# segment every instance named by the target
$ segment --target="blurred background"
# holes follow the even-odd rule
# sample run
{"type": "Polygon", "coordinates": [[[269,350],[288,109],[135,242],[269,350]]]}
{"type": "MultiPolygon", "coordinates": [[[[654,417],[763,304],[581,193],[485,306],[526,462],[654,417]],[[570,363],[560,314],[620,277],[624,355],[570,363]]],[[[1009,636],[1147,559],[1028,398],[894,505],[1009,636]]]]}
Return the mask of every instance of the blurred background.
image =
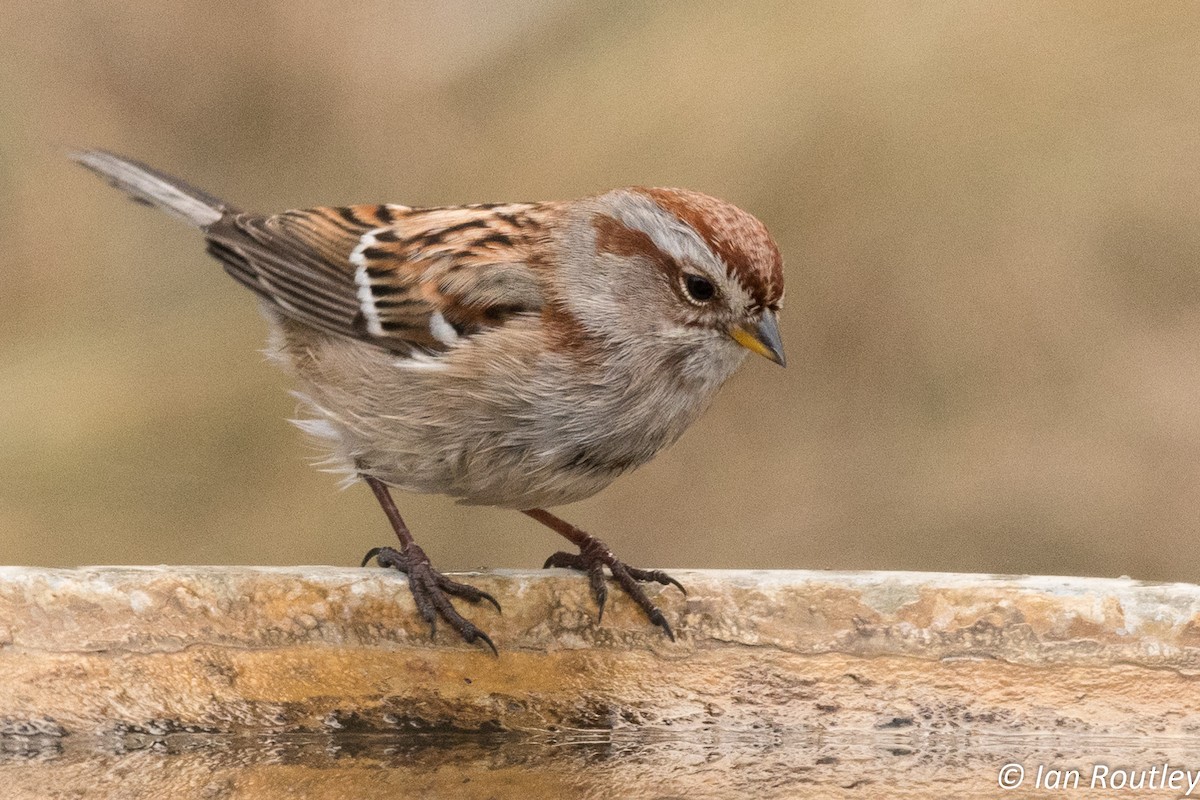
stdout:
{"type": "MultiPolygon", "coordinates": [[[[316,453],[285,420],[295,411],[287,380],[260,356],[265,327],[251,297],[206,257],[196,231],[126,200],[65,159],[68,149],[96,145],[135,156],[253,210],[384,200],[414,205],[575,197],[626,184],[687,186],[729,199],[763,218],[786,254],[788,291],[783,325],[789,368],[752,359],[676,447],[591,500],[558,510],[639,566],[904,569],[1053,573],[1200,581],[1200,6],[1194,3],[706,2],[224,2],[165,6],[156,0],[15,2],[0,24],[0,564],[152,563],[349,564],[393,536],[369,492],[310,468],[316,453]]],[[[402,495],[397,499],[418,539],[442,569],[536,566],[562,542],[516,512],[459,507],[442,497],[402,495]]]]}

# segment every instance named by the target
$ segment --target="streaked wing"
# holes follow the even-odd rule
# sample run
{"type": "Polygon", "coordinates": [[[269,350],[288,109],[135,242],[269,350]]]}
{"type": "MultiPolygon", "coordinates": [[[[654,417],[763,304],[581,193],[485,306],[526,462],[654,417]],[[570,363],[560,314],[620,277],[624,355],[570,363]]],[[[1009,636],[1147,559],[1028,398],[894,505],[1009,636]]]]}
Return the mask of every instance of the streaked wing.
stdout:
{"type": "Polygon", "coordinates": [[[536,265],[547,219],[557,211],[553,204],[507,204],[418,209],[395,205],[367,205],[313,208],[266,217],[243,214],[227,216],[207,229],[208,251],[224,263],[228,273],[289,317],[329,332],[361,339],[401,353],[443,351],[463,337],[500,325],[516,314],[539,311],[543,302],[536,265]]]}

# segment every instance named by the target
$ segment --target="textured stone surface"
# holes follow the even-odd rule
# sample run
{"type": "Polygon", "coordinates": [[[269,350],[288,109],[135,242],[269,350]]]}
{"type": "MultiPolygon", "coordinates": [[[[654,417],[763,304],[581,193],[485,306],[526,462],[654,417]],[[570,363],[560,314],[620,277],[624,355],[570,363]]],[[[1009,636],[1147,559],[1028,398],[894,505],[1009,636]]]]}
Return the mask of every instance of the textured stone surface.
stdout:
{"type": "Polygon", "coordinates": [[[1002,577],[901,573],[679,571],[689,595],[654,588],[680,639],[670,643],[616,592],[600,625],[583,578],[560,572],[471,574],[465,579],[494,594],[504,606],[503,616],[484,606],[465,610],[497,640],[499,657],[440,632],[434,642],[416,618],[403,577],[378,570],[314,568],[118,567],[65,570],[0,568],[0,775],[28,797],[66,796],[92,769],[111,776],[117,764],[133,764],[164,797],[226,797],[220,786],[248,785],[268,774],[330,786],[391,785],[383,775],[408,782],[506,777],[485,796],[528,796],[535,777],[549,793],[575,791],[602,779],[636,794],[659,776],[707,775],[704,786],[783,796],[800,784],[839,785],[901,769],[934,783],[954,775],[979,777],[980,797],[995,789],[978,775],[1004,760],[988,743],[1005,742],[1012,753],[1045,747],[1045,735],[1095,742],[1135,742],[1148,754],[1176,751],[1200,730],[1200,587],[1119,580],[1002,577]]]}

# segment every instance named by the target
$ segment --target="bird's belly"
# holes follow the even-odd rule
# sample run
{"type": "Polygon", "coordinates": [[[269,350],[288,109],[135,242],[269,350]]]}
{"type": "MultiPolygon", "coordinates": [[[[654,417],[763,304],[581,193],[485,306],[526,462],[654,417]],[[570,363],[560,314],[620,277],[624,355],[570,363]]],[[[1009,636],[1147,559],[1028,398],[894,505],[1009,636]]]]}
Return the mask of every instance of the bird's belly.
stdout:
{"type": "Polygon", "coordinates": [[[431,426],[416,429],[409,423],[390,431],[377,430],[356,444],[362,460],[378,478],[408,491],[451,495],[463,503],[521,509],[561,505],[582,500],[600,491],[621,475],[645,464],[680,435],[693,415],[682,418],[649,417],[630,407],[615,422],[610,412],[593,419],[587,409],[550,403],[533,409],[492,409],[477,415],[460,415],[460,424],[450,428],[431,426]]]}
{"type": "Polygon", "coordinates": [[[561,505],[582,500],[602,490],[620,476],[652,460],[656,454],[676,440],[693,417],[671,419],[640,414],[638,408],[629,408],[621,415],[606,414],[590,419],[586,409],[575,408],[567,412],[560,409],[545,409],[538,419],[493,440],[482,436],[461,454],[457,495],[463,503],[523,508],[561,505]]]}
{"type": "Polygon", "coordinates": [[[465,504],[521,509],[561,505],[585,499],[602,490],[625,470],[602,464],[586,465],[565,463],[562,459],[515,448],[483,451],[467,446],[459,450],[449,449],[421,452],[382,451],[374,444],[363,443],[357,448],[362,454],[358,460],[362,468],[390,485],[407,491],[450,495],[465,504]]]}
{"type": "Polygon", "coordinates": [[[595,494],[622,474],[647,462],[676,439],[703,410],[718,384],[698,390],[642,369],[637,375],[582,375],[572,366],[547,357],[534,364],[515,364],[500,357],[482,358],[472,370],[459,371],[453,360],[445,370],[396,369],[396,357],[335,338],[321,336],[300,346],[285,347],[315,422],[303,424],[332,450],[331,462],[346,473],[365,472],[405,491],[451,495],[464,503],[524,509],[575,502],[595,494]]]}

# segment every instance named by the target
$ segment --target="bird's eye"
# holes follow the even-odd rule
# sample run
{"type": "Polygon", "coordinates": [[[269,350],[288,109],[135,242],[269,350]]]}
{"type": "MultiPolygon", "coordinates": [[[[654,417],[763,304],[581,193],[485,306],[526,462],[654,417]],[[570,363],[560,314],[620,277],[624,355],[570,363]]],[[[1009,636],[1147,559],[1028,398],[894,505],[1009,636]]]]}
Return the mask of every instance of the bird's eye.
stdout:
{"type": "Polygon", "coordinates": [[[684,288],[688,296],[693,300],[700,303],[705,303],[713,299],[716,293],[716,288],[710,280],[700,275],[688,273],[684,275],[683,282],[684,288]]]}

